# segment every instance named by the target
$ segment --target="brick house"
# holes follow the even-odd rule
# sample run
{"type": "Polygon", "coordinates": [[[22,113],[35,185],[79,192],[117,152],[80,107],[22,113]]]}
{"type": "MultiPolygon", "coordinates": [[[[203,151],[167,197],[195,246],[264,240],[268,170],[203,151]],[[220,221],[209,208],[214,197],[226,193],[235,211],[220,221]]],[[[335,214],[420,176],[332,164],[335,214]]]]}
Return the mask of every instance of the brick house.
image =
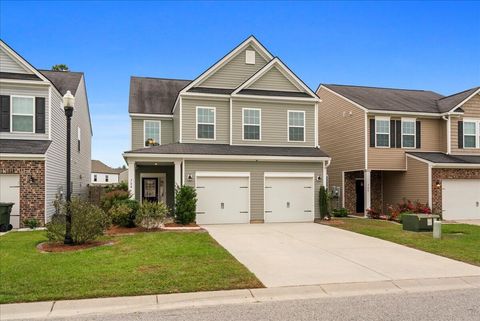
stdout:
{"type": "Polygon", "coordinates": [[[63,95],[69,90],[76,98],[75,110],[72,119],[72,174],[73,196],[86,194],[90,178],[91,141],[92,131],[84,75],[79,72],[57,72],[37,69],[5,43],[0,40],[0,195],[0,202],[15,202],[12,210],[11,223],[15,228],[23,227],[23,221],[28,218],[36,218],[42,226],[55,211],[53,204],[55,199],[62,198],[66,187],[66,122],[62,102],[63,95]]]}

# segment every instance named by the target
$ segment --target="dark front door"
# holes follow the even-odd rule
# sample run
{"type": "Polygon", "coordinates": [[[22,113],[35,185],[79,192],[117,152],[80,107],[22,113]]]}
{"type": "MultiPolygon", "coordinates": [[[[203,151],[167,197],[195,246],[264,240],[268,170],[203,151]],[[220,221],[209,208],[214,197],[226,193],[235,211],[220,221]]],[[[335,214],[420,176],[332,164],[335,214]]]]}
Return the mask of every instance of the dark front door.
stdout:
{"type": "Polygon", "coordinates": [[[363,179],[361,180],[356,180],[356,189],[355,187],[356,193],[356,212],[359,213],[364,213],[365,208],[364,205],[364,181],[363,179]]]}
{"type": "Polygon", "coordinates": [[[142,178],[142,197],[144,201],[157,202],[158,200],[158,178],[142,178]]]}

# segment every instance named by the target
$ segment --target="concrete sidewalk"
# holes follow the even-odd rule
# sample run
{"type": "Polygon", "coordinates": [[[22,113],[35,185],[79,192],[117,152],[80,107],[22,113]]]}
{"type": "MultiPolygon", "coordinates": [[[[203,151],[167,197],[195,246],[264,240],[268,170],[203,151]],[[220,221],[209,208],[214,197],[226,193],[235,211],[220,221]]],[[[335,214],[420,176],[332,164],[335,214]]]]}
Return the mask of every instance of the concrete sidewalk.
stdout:
{"type": "Polygon", "coordinates": [[[465,277],[420,279],[334,284],[269,288],[187,293],[107,298],[60,301],[54,301],[0,305],[0,312],[1,320],[36,319],[44,319],[65,318],[83,315],[114,314],[190,308],[196,307],[263,302],[350,296],[382,294],[391,293],[405,293],[462,289],[480,289],[480,276],[465,277]]]}

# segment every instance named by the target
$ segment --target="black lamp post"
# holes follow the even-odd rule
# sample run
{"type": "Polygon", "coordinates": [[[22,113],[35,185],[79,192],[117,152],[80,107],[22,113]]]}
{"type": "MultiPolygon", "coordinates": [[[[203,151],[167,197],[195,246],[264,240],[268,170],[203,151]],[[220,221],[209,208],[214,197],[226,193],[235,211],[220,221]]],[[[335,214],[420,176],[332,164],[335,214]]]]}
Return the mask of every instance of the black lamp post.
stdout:
{"type": "Polygon", "coordinates": [[[73,240],[71,236],[71,191],[71,128],[71,118],[73,114],[75,98],[70,91],[66,91],[68,92],[63,96],[63,101],[64,109],[66,117],[67,131],[66,156],[67,160],[66,165],[67,190],[66,199],[66,231],[65,235],[64,244],[73,244],[73,240]]]}

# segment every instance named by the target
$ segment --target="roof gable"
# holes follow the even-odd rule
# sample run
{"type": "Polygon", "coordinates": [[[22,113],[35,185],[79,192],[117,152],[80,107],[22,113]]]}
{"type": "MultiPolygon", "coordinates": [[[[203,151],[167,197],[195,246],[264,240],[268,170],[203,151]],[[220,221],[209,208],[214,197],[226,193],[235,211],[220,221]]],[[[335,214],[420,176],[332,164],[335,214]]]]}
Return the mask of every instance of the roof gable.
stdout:
{"type": "Polygon", "coordinates": [[[465,102],[469,100],[478,93],[480,93],[480,86],[479,86],[448,96],[439,99],[437,103],[439,111],[442,112],[457,111],[458,107],[461,107],[465,102]]]}
{"type": "Polygon", "coordinates": [[[4,41],[0,40],[0,67],[2,73],[19,74],[31,74],[35,75],[39,78],[44,81],[48,81],[41,73],[26,60],[20,55],[5,43],[4,41]]]}
{"type": "Polygon", "coordinates": [[[267,90],[290,91],[294,92],[301,91],[286,75],[280,71],[277,66],[274,66],[267,71],[265,73],[252,83],[248,86],[246,88],[250,89],[267,90]]]}

